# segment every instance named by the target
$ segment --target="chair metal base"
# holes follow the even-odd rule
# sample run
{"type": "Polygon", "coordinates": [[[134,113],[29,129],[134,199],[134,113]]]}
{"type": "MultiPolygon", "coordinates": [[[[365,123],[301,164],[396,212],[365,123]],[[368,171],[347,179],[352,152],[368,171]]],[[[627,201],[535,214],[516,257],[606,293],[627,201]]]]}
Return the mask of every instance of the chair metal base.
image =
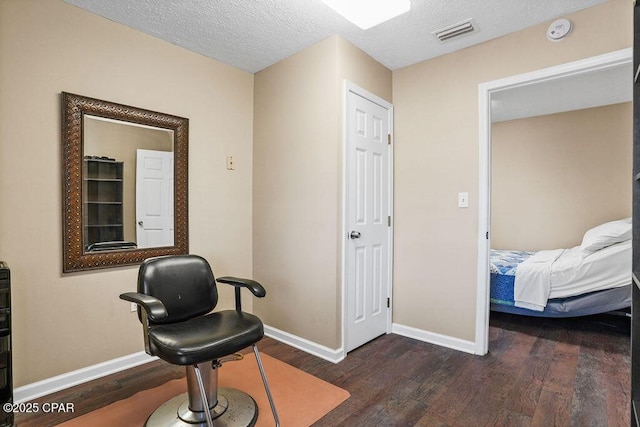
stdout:
{"type": "MultiPolygon", "coordinates": [[[[215,427],[251,427],[255,425],[258,415],[258,408],[254,399],[242,391],[230,388],[218,388],[218,405],[210,411],[215,427]]],[[[184,393],[166,402],[161,406],[147,419],[145,426],[152,427],[183,427],[206,426],[206,420],[203,412],[194,412],[188,409],[188,393],[184,393]]]]}

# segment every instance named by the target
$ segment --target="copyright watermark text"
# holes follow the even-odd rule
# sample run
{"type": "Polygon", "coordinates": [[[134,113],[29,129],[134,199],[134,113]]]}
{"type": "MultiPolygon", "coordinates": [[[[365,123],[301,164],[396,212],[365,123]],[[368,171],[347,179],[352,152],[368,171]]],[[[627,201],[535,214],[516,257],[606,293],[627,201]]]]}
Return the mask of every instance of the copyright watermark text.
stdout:
{"type": "Polygon", "coordinates": [[[52,402],[36,403],[38,402],[13,403],[7,402],[2,405],[2,410],[6,413],[40,413],[38,412],[47,413],[73,413],[75,410],[74,403],[52,402]]]}

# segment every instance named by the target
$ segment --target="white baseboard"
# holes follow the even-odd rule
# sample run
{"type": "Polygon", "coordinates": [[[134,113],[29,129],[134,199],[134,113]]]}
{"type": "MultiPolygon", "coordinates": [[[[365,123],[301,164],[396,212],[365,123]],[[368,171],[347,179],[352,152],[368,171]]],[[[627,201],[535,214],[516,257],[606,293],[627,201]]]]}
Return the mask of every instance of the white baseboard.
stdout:
{"type": "Polygon", "coordinates": [[[472,354],[476,354],[476,344],[473,342],[431,332],[415,328],[394,323],[392,326],[392,333],[404,336],[425,342],[472,354]]]}
{"type": "Polygon", "coordinates": [[[286,332],[266,325],[264,327],[265,335],[274,339],[310,354],[333,363],[337,363],[345,358],[345,353],[342,348],[336,349],[332,349],[286,332]]]}
{"type": "Polygon", "coordinates": [[[86,382],[149,362],[158,358],[147,355],[144,351],[132,354],[114,359],[84,368],[15,388],[13,393],[15,403],[25,402],[86,382]]]}

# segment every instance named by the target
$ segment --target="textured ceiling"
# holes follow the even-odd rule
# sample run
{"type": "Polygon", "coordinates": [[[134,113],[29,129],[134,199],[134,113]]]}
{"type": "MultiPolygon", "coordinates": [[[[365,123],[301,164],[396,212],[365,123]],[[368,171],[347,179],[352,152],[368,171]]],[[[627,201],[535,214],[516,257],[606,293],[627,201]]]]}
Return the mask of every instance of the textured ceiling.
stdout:
{"type": "MultiPolygon", "coordinates": [[[[340,16],[319,0],[63,0],[66,2],[171,43],[252,73],[259,71],[334,34],[340,35],[392,70],[416,63],[514,32],[539,23],[551,22],[556,18],[602,3],[607,0],[411,0],[411,10],[406,14],[367,30],[362,30],[340,16]],[[431,33],[471,18],[479,31],[442,44],[431,33]]],[[[499,121],[623,102],[631,99],[631,70],[621,68],[576,80],[562,79],[550,85],[534,85],[502,92],[493,99],[492,118],[499,121]]]]}
{"type": "Polygon", "coordinates": [[[252,73],[259,71],[332,35],[339,34],[389,68],[393,70],[473,45],[592,6],[606,2],[603,0],[411,0],[411,11],[368,30],[362,30],[340,16],[319,0],[63,0],[69,3],[174,44],[252,73]],[[454,24],[472,17],[480,31],[446,43],[441,43],[431,34],[437,30],[454,24]]]}

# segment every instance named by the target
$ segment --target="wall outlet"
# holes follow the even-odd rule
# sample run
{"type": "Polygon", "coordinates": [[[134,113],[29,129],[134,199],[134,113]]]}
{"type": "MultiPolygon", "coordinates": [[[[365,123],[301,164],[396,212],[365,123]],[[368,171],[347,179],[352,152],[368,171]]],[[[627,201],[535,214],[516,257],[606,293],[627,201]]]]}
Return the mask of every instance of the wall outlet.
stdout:
{"type": "Polygon", "coordinates": [[[227,156],[227,170],[234,170],[235,168],[233,156],[227,156]]]}
{"type": "Polygon", "coordinates": [[[137,304],[133,302],[131,302],[130,305],[130,311],[133,312],[137,312],[137,304]]]}

